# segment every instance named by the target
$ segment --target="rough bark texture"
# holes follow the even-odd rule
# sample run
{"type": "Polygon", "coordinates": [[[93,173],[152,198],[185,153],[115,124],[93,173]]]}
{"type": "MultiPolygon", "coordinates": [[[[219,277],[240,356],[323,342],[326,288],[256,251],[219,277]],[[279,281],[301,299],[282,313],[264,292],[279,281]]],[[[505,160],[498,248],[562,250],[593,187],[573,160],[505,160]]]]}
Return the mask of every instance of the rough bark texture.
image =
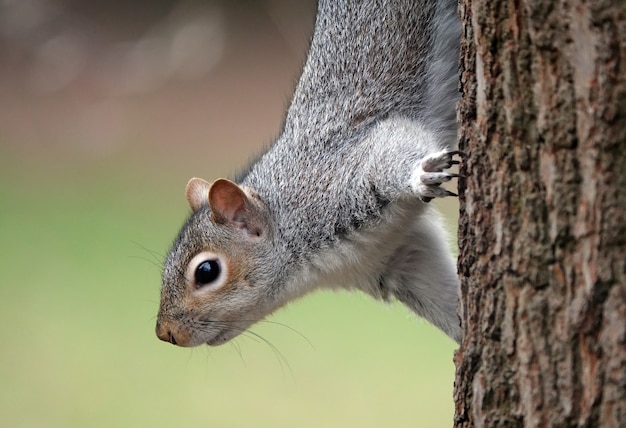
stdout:
{"type": "Polygon", "coordinates": [[[624,8],[622,1],[488,0],[462,0],[459,8],[464,27],[461,67],[463,98],[459,107],[462,124],[461,149],[471,154],[461,171],[468,179],[459,181],[461,204],[459,269],[462,282],[462,319],[464,338],[456,356],[457,376],[455,387],[455,427],[626,427],[626,62],[624,8]]]}

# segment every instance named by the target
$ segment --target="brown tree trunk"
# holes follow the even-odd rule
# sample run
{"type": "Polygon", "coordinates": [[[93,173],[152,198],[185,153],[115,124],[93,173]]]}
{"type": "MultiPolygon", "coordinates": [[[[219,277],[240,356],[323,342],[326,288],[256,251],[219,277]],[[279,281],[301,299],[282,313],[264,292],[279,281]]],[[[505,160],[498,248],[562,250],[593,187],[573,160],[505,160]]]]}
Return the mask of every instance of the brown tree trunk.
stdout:
{"type": "Polygon", "coordinates": [[[626,427],[626,51],[623,1],[545,0],[461,0],[460,13],[464,28],[461,64],[463,98],[459,106],[462,124],[461,149],[471,155],[460,172],[468,177],[459,183],[461,200],[459,272],[461,277],[463,342],[456,355],[457,373],[455,385],[455,427],[505,426],[510,427],[626,427]]]}

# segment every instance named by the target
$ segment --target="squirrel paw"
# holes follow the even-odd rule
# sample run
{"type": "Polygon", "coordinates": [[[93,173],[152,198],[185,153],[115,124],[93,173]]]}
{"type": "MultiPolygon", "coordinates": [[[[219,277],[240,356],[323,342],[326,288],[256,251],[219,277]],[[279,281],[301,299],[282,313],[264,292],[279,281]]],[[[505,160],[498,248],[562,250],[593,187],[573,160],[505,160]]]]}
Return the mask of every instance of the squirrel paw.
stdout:
{"type": "Polygon", "coordinates": [[[465,153],[458,151],[451,151],[446,150],[430,155],[421,160],[420,164],[413,174],[411,180],[411,185],[412,189],[423,202],[428,202],[434,198],[450,196],[458,196],[458,195],[443,188],[441,184],[459,176],[458,174],[448,172],[444,171],[454,165],[459,164],[459,161],[453,159],[453,156],[458,155],[465,158],[465,153]]]}

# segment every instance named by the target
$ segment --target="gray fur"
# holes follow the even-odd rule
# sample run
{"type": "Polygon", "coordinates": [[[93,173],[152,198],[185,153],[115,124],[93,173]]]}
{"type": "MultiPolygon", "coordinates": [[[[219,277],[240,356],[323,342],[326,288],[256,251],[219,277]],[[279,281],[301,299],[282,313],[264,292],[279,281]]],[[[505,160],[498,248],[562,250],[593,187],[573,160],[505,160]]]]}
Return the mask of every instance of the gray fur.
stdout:
{"type": "Polygon", "coordinates": [[[169,337],[175,330],[191,336],[189,344],[215,343],[219,328],[197,333],[200,318],[220,323],[222,318],[232,321],[231,336],[293,299],[320,287],[358,288],[380,299],[397,298],[458,342],[461,332],[457,315],[458,287],[455,267],[436,213],[424,201],[450,194],[439,186],[453,176],[446,171],[452,163],[456,135],[455,106],[458,96],[458,46],[460,33],[455,0],[321,0],[310,52],[286,117],[283,131],[275,143],[238,182],[258,204],[266,225],[262,239],[252,241],[228,226],[214,223],[208,206],[195,212],[181,231],[165,264],[159,324],[169,324],[169,337]],[[251,285],[236,287],[204,304],[200,313],[188,310],[181,303],[186,290],[180,274],[198,252],[208,250],[244,257],[251,285]]]}

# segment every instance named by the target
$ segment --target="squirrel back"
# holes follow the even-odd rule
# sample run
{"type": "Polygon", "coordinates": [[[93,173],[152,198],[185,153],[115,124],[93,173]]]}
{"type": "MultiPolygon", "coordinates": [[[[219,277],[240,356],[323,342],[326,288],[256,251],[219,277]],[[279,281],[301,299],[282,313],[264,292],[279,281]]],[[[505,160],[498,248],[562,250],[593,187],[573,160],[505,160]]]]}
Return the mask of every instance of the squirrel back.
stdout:
{"type": "MultiPolygon", "coordinates": [[[[417,120],[451,134],[452,140],[456,137],[455,104],[458,94],[458,46],[460,35],[455,1],[394,1],[368,1],[353,2],[321,0],[310,51],[286,118],[282,139],[298,139],[304,136],[309,146],[315,143],[310,140],[312,130],[317,133],[319,142],[340,144],[346,141],[333,135],[351,134],[391,115],[403,116],[417,120]]],[[[296,140],[292,145],[301,147],[296,140]]]]}
{"type": "Polygon", "coordinates": [[[456,14],[456,2],[448,0],[368,0],[360,2],[345,0],[321,0],[309,54],[286,117],[282,133],[268,151],[234,182],[220,178],[212,183],[192,178],[185,192],[193,212],[176,240],[165,262],[157,331],[159,338],[184,346],[223,343],[293,299],[321,287],[357,288],[381,299],[396,298],[458,341],[461,335],[456,310],[458,291],[455,267],[436,213],[426,204],[431,198],[452,195],[439,185],[455,176],[446,170],[457,161],[453,160],[456,131],[457,64],[460,29],[456,14]]]}

